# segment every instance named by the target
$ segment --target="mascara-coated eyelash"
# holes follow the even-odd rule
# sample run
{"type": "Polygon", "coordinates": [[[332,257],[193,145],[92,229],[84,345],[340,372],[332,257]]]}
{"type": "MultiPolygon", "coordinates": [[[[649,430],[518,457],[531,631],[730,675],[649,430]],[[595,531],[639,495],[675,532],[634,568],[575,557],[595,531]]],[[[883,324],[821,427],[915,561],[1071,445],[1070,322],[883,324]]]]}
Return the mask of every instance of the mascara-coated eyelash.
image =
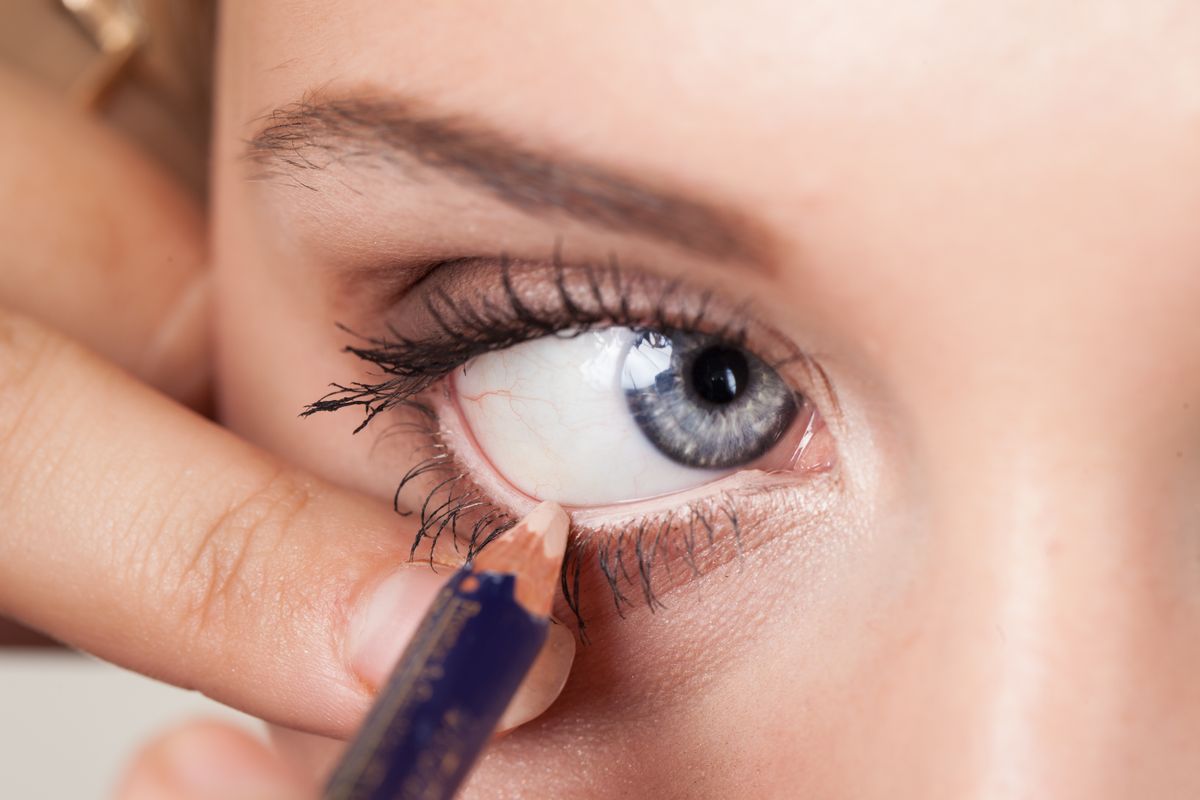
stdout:
{"type": "MultiPolygon", "coordinates": [[[[399,511],[401,492],[410,485],[423,485],[425,498],[418,506],[419,528],[412,550],[414,558],[421,543],[428,543],[430,556],[444,533],[469,558],[514,524],[513,515],[496,505],[475,483],[447,445],[425,394],[454,370],[477,356],[546,336],[577,336],[587,331],[616,326],[645,330],[691,330],[736,347],[744,347],[755,324],[745,305],[724,304],[710,291],[694,291],[682,282],[623,270],[614,260],[604,265],[563,265],[556,256],[552,263],[466,260],[444,263],[408,292],[385,336],[353,335],[358,341],[345,350],[379,370],[379,381],[333,384],[332,391],[303,410],[302,416],[356,406],[364,411],[357,433],[389,409],[408,409],[409,419],[395,423],[420,434],[429,453],[407,471],[397,487],[394,502],[399,511]]],[[[739,507],[769,493],[760,486],[724,491],[620,525],[597,525],[575,533],[562,573],[563,592],[583,634],[581,577],[584,565],[593,559],[610,592],[619,615],[630,604],[629,592],[640,594],[651,611],[662,606],[651,571],[679,560],[683,572],[699,575],[703,564],[736,556],[771,512],[760,502],[755,513],[739,513],[739,507]],[[729,531],[731,544],[721,554],[715,530],[729,531]]],[[[806,361],[792,344],[763,325],[753,329],[754,345],[763,361],[774,369],[806,361]]]]}
{"type": "Polygon", "coordinates": [[[597,328],[618,325],[650,330],[679,329],[704,332],[735,346],[742,346],[747,332],[740,324],[745,314],[731,314],[725,324],[715,325],[708,318],[714,295],[709,291],[700,292],[695,312],[686,312],[677,297],[683,283],[677,280],[661,281],[625,273],[615,260],[606,265],[564,266],[556,260],[553,264],[516,264],[502,257],[499,265],[468,265],[500,272],[500,296],[485,295],[475,299],[451,296],[448,286],[440,285],[424,292],[421,312],[432,331],[416,337],[391,324],[387,336],[366,336],[339,325],[362,343],[347,346],[345,351],[376,366],[384,375],[377,383],[332,384],[333,391],[307,407],[301,416],[355,406],[364,408],[364,418],[355,432],[364,429],[376,415],[412,398],[474,357],[548,335],[575,336],[597,328]],[[521,285],[537,285],[544,290],[525,297],[521,285]]]}

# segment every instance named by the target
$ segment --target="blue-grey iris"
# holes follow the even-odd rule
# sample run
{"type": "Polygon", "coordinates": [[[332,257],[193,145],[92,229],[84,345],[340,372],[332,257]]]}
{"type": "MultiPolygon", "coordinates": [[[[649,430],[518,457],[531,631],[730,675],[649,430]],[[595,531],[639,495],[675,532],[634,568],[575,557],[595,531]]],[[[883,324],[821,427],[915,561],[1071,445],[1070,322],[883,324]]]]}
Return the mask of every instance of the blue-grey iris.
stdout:
{"type": "Polygon", "coordinates": [[[747,350],[703,334],[673,331],[641,331],[636,337],[622,364],[621,378],[627,404],[638,426],[650,442],[671,460],[691,468],[728,469],[747,464],[770,450],[790,427],[798,412],[797,397],[775,370],[747,350]]]}

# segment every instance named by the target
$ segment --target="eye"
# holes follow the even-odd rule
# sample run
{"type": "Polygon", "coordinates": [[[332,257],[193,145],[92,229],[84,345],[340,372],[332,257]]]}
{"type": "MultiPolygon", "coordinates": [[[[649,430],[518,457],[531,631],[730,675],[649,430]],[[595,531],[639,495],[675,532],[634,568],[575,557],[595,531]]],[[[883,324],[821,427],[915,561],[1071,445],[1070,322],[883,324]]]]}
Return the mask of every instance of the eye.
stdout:
{"type": "Polygon", "coordinates": [[[745,348],[710,335],[676,330],[641,330],[612,326],[602,330],[546,336],[473,358],[455,372],[452,388],[465,426],[481,453],[514,488],[530,496],[577,506],[593,506],[647,498],[692,488],[755,463],[780,447],[799,418],[802,402],[777,372],[745,348]]]}
{"type": "Polygon", "coordinates": [[[708,336],[682,332],[667,333],[650,331],[637,334],[622,361],[620,375],[627,405],[639,429],[658,451],[676,463],[689,467],[721,470],[742,466],[762,455],[777,443],[796,416],[797,404],[793,394],[777,373],[750,352],[708,336]]]}
{"type": "Polygon", "coordinates": [[[304,409],[304,415],[354,408],[363,412],[355,433],[383,417],[379,442],[389,440],[404,465],[393,496],[396,509],[416,515],[420,526],[411,548],[412,557],[449,562],[472,557],[511,527],[520,508],[532,500],[553,499],[573,508],[572,547],[562,572],[564,597],[582,631],[591,587],[607,585],[616,614],[641,599],[652,609],[662,606],[657,595],[703,574],[796,526],[822,520],[836,495],[837,444],[819,408],[839,409],[829,380],[820,364],[781,331],[757,316],[750,298],[734,303],[717,289],[618,265],[562,264],[557,254],[549,263],[473,257],[438,264],[391,305],[383,334],[359,336],[345,350],[370,365],[368,376],[340,385],[304,409]]]}

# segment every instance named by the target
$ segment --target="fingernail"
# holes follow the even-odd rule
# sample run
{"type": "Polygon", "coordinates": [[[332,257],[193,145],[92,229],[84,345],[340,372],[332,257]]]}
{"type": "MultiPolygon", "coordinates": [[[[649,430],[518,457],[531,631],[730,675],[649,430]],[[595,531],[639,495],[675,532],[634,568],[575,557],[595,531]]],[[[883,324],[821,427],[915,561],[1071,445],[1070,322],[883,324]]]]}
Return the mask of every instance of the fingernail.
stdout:
{"type": "Polygon", "coordinates": [[[163,744],[163,767],[160,774],[173,791],[165,796],[185,798],[189,800],[260,798],[264,800],[284,800],[294,796],[295,785],[265,746],[249,736],[215,726],[197,726],[171,735],[163,744]]]}
{"type": "Polygon", "coordinates": [[[552,621],[548,633],[547,639],[534,664],[506,709],[496,729],[496,733],[504,733],[528,722],[544,713],[559,696],[568,678],[575,654],[576,644],[574,633],[561,624],[552,621]]]}
{"type": "Polygon", "coordinates": [[[353,671],[374,691],[384,684],[434,598],[450,575],[449,568],[441,568],[440,575],[423,563],[403,566],[363,593],[351,621],[348,639],[348,656],[353,671]]]}

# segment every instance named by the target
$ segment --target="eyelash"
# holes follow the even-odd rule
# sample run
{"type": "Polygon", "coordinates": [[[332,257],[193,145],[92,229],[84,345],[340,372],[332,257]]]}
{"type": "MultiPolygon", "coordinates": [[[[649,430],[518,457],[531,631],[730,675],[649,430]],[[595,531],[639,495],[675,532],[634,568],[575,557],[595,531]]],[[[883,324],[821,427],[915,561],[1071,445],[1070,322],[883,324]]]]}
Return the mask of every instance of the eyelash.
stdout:
{"type": "MultiPolygon", "coordinates": [[[[430,560],[443,533],[449,532],[457,552],[463,539],[470,559],[517,522],[474,485],[443,439],[436,411],[419,397],[471,358],[547,335],[575,336],[590,330],[618,325],[638,329],[703,331],[735,346],[744,346],[746,306],[737,307],[726,315],[732,322],[717,326],[709,316],[712,292],[701,292],[694,314],[670,313],[682,284],[679,280],[661,281],[625,273],[614,258],[606,265],[564,266],[556,253],[550,264],[521,264],[522,270],[548,278],[555,289],[549,303],[537,304],[524,300],[514,281],[512,261],[502,258],[499,267],[503,291],[501,301],[454,299],[442,288],[425,297],[424,307],[438,330],[434,336],[413,339],[389,325],[387,337],[364,336],[343,325],[337,326],[362,344],[346,346],[345,351],[381,370],[381,381],[331,385],[331,392],[303,409],[301,416],[359,406],[365,415],[353,433],[363,431],[378,415],[401,407],[412,410],[416,418],[390,426],[385,436],[393,429],[418,430],[433,453],[412,466],[399,482],[392,502],[398,513],[413,514],[399,510],[403,488],[426,475],[447,476],[430,487],[419,509],[419,528],[410,554],[414,559],[422,542],[428,541],[430,560]],[[636,312],[630,299],[635,289],[652,298],[646,313],[636,312]],[[480,510],[468,533],[458,530],[461,519],[480,510]]],[[[622,588],[625,583],[640,591],[650,611],[665,607],[657,595],[651,573],[663,553],[670,564],[671,547],[697,576],[698,535],[711,549],[719,525],[730,527],[737,556],[748,523],[737,514],[737,503],[746,494],[760,492],[753,488],[737,492],[723,492],[648,518],[611,528],[599,527],[585,534],[575,530],[560,576],[564,598],[576,620],[581,638],[587,640],[581,601],[581,573],[593,556],[621,617],[631,602],[622,588]]],[[[770,365],[776,369],[803,355],[793,351],[770,365]]],[[[439,264],[452,268],[466,261],[439,264]]]]}
{"type": "MultiPolygon", "coordinates": [[[[332,392],[304,409],[302,416],[354,406],[362,407],[366,415],[354,433],[366,427],[375,416],[417,395],[472,358],[546,335],[575,336],[594,329],[616,325],[657,330],[670,329],[703,330],[712,293],[701,294],[699,311],[687,320],[670,320],[664,310],[682,285],[678,280],[665,282],[659,288],[653,314],[640,317],[630,308],[626,287],[645,282],[626,275],[614,258],[606,267],[587,265],[566,268],[556,254],[551,264],[542,268],[551,274],[557,297],[556,304],[541,310],[524,303],[512,280],[512,262],[502,257],[499,267],[504,288],[503,301],[508,307],[498,308],[484,299],[474,306],[453,300],[443,288],[426,299],[425,308],[440,329],[441,337],[412,339],[391,328],[388,337],[364,336],[339,323],[340,329],[363,342],[366,346],[346,346],[345,351],[380,368],[388,378],[377,383],[332,384],[332,392]],[[579,274],[594,305],[590,310],[568,289],[568,274],[579,274]],[[616,308],[605,299],[606,282],[617,300],[616,308]]],[[[746,330],[727,325],[705,332],[736,346],[743,346],[746,330]]],[[[456,262],[442,262],[438,268],[452,267],[456,262]]]]}

